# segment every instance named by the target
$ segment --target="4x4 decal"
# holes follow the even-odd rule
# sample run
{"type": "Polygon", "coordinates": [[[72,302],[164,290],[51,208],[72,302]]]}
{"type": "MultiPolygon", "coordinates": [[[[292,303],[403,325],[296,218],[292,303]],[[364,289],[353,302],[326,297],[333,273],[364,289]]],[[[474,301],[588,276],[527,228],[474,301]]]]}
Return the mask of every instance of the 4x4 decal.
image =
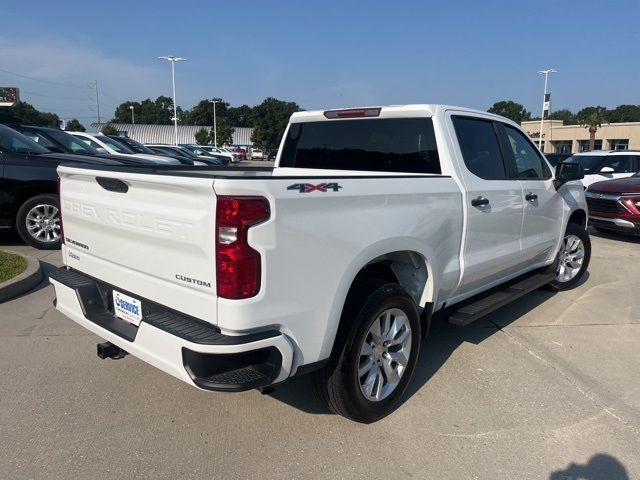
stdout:
{"type": "Polygon", "coordinates": [[[293,184],[287,187],[287,190],[297,190],[301,193],[309,193],[314,191],[325,192],[331,190],[337,192],[342,188],[344,188],[337,183],[321,183],[316,185],[308,183],[300,183],[296,184],[293,184]]]}

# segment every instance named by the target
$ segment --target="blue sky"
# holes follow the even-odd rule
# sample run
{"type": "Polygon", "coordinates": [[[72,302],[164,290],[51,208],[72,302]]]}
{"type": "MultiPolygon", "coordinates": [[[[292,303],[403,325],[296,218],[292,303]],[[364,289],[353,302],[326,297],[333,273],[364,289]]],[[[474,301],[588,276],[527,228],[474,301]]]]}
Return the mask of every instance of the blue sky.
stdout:
{"type": "Polygon", "coordinates": [[[514,99],[536,114],[540,108],[543,80],[536,72],[543,68],[556,68],[559,72],[551,77],[552,109],[569,108],[574,110],[590,105],[640,104],[640,1],[634,0],[591,1],[548,0],[420,1],[247,1],[124,1],[92,2],[33,0],[27,3],[4,2],[0,29],[0,85],[21,87],[22,99],[67,118],[77,117],[87,123],[96,118],[88,82],[99,80],[102,116],[110,116],[119,102],[171,94],[170,66],[156,57],[173,54],[189,59],[177,65],[177,104],[188,109],[201,98],[221,97],[233,105],[254,105],[269,96],[295,101],[306,109],[364,105],[415,103],[446,103],[485,109],[499,99],[514,99]]]}

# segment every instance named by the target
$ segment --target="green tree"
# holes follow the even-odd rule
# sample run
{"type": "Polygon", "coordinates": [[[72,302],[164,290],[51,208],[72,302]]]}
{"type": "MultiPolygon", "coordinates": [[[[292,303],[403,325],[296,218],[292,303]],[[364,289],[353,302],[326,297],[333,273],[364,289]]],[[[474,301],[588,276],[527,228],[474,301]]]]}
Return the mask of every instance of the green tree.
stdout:
{"type": "Polygon", "coordinates": [[[119,133],[117,129],[110,123],[107,123],[102,127],[101,132],[105,135],[118,135],[119,133]]]}
{"type": "Polygon", "coordinates": [[[197,143],[201,145],[205,145],[209,144],[210,138],[210,130],[206,128],[201,128],[196,132],[194,136],[197,143]]]}
{"type": "Polygon", "coordinates": [[[66,131],[81,132],[85,132],[86,128],[76,119],[70,119],[66,124],[65,129],[66,131]]]}
{"type": "Polygon", "coordinates": [[[60,124],[60,119],[56,114],[48,112],[42,112],[38,110],[30,104],[26,102],[19,102],[12,107],[0,107],[0,123],[17,123],[31,125],[59,128],[60,124]]]}
{"type": "MultiPolygon", "coordinates": [[[[201,101],[191,109],[184,112],[184,114],[181,118],[181,123],[187,125],[213,125],[214,121],[214,104],[209,100],[206,99],[201,101]]],[[[223,101],[219,98],[215,98],[216,103],[215,108],[216,119],[219,120],[228,116],[228,111],[229,103],[223,101]]]]}
{"type": "Polygon", "coordinates": [[[554,120],[562,120],[565,125],[572,125],[576,124],[577,120],[576,119],[576,115],[571,112],[570,110],[566,109],[561,109],[551,113],[549,116],[549,119],[554,120]]]}
{"type": "Polygon", "coordinates": [[[605,107],[598,106],[596,107],[587,107],[579,111],[576,116],[581,126],[588,129],[590,137],[589,140],[589,150],[593,150],[595,142],[595,135],[598,129],[604,124],[608,123],[607,110],[605,107]]]}
{"type": "Polygon", "coordinates": [[[287,102],[272,97],[268,97],[259,105],[254,107],[251,117],[251,123],[254,129],[252,141],[262,146],[266,142],[266,148],[275,148],[279,143],[290,118],[293,113],[302,110],[296,102],[287,102]]]}
{"type": "MultiPolygon", "coordinates": [[[[217,138],[217,145],[229,145],[233,144],[233,136],[235,129],[228,117],[217,118],[216,128],[217,138]]],[[[215,139],[213,128],[210,132],[210,143],[214,143],[215,139]]]]}
{"type": "MultiPolygon", "coordinates": [[[[146,99],[140,102],[128,101],[124,102],[117,107],[114,114],[113,123],[131,123],[131,111],[130,106],[134,106],[134,110],[136,123],[145,124],[173,124],[173,102],[171,98],[164,96],[159,96],[156,100],[146,99]]],[[[182,115],[182,109],[178,107],[178,118],[180,119],[182,115]]]]}
{"type": "Polygon", "coordinates": [[[251,118],[253,109],[246,105],[242,105],[238,107],[230,107],[227,109],[228,117],[230,122],[233,127],[250,127],[251,118]]]}
{"type": "Polygon", "coordinates": [[[523,105],[510,100],[504,100],[494,103],[488,110],[488,112],[508,118],[519,124],[523,121],[531,120],[531,113],[526,110],[523,105]]]}
{"type": "Polygon", "coordinates": [[[620,105],[614,109],[607,112],[608,121],[611,123],[634,122],[640,121],[640,105],[620,105]]]}

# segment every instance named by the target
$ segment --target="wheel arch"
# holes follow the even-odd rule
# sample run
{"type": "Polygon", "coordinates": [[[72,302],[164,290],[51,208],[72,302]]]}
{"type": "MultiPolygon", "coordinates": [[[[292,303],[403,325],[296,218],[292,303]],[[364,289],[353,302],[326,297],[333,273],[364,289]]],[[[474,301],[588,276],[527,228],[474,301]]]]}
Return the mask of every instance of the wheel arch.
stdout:
{"type": "Polygon", "coordinates": [[[428,327],[431,306],[438,281],[437,267],[434,263],[432,253],[423,246],[409,240],[403,244],[396,241],[374,246],[362,252],[347,269],[337,291],[343,294],[336,295],[325,337],[325,353],[334,352],[340,345],[352,323],[342,313],[348,306],[348,302],[364,301],[368,295],[383,283],[396,283],[405,288],[418,307],[419,313],[423,307],[425,315],[421,316],[425,332],[428,327]]]}
{"type": "Polygon", "coordinates": [[[568,224],[571,223],[577,224],[586,227],[587,223],[587,214],[585,210],[580,208],[573,211],[570,215],[568,220],[568,224]]]}

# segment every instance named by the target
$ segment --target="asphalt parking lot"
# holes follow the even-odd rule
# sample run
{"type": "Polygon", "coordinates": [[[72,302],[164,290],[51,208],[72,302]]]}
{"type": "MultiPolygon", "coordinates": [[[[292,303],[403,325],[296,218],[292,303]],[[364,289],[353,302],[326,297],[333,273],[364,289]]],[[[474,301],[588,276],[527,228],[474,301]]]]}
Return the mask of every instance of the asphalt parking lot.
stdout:
{"type": "MultiPolygon", "coordinates": [[[[317,400],[307,377],[297,378],[265,396],[255,391],[238,394],[203,393],[129,356],[122,360],[100,360],[95,353],[96,337],[59,314],[52,306],[53,288],[45,282],[29,294],[0,305],[0,479],[73,478],[244,478],[287,479],[307,478],[526,479],[631,479],[640,477],[640,241],[592,233],[593,253],[588,279],[578,289],[558,295],[540,290],[464,329],[438,322],[425,342],[417,371],[403,406],[388,418],[372,425],[360,425],[328,413],[317,400]]],[[[21,245],[16,235],[0,235],[0,246],[40,257],[47,271],[61,264],[58,252],[41,252],[21,245]]]]}

